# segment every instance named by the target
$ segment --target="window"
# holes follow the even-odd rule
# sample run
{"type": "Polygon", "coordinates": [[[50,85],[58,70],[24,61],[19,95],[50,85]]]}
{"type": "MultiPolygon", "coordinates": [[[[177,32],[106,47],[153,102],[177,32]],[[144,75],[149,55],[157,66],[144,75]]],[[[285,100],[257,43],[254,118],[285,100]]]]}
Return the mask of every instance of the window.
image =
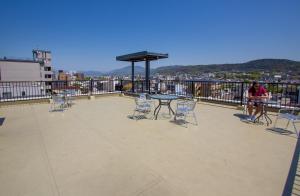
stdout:
{"type": "Polygon", "coordinates": [[[22,97],[25,97],[26,95],[25,91],[22,91],[22,97]]]}
{"type": "Polygon", "coordinates": [[[51,71],[51,67],[44,67],[44,70],[47,71],[51,71]]]}

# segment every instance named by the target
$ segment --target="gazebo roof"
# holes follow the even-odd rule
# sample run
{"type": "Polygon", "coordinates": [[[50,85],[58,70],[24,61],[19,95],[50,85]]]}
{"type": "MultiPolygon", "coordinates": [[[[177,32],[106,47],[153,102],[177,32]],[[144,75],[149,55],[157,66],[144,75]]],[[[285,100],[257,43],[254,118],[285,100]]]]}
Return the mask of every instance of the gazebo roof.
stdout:
{"type": "Polygon", "coordinates": [[[158,53],[150,52],[146,51],[142,51],[142,52],[133,53],[119,56],[116,57],[116,60],[121,61],[137,62],[142,61],[147,61],[145,60],[151,61],[161,59],[168,58],[168,54],[158,53]]]}

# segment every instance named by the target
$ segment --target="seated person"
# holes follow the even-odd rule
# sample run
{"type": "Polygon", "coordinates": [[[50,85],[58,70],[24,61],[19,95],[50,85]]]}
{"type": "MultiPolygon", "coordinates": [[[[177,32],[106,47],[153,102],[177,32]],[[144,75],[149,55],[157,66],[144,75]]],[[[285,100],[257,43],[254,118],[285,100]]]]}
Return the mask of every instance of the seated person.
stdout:
{"type": "Polygon", "coordinates": [[[258,113],[262,112],[262,101],[267,98],[268,98],[268,94],[266,89],[261,85],[258,82],[254,81],[248,91],[248,99],[247,106],[249,114],[249,116],[247,119],[247,120],[252,121],[254,121],[256,117],[255,117],[258,113]],[[253,109],[255,106],[255,111],[253,115],[253,109]]]}

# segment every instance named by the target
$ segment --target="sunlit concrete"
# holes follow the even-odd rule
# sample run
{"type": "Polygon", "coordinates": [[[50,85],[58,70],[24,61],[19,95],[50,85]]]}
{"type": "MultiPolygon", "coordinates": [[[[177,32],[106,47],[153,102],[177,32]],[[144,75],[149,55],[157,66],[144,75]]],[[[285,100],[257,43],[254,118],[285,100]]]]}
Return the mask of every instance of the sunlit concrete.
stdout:
{"type": "Polygon", "coordinates": [[[148,196],[197,196],[202,195],[209,196],[220,195],[267,196],[281,195],[289,169],[296,142],[295,134],[283,135],[270,131],[266,125],[254,125],[240,121],[238,115],[242,113],[234,108],[222,107],[201,103],[197,104],[196,111],[199,126],[189,124],[187,128],[173,122],[164,109],[157,120],[144,119],[136,121],[130,118],[134,107],[134,102],[132,98],[111,96],[98,98],[94,100],[77,100],[73,106],[63,112],[49,112],[50,105],[46,103],[10,106],[0,108],[0,116],[6,118],[0,129],[0,195],[7,196],[100,196],[131,196],[135,195],[148,196]]]}

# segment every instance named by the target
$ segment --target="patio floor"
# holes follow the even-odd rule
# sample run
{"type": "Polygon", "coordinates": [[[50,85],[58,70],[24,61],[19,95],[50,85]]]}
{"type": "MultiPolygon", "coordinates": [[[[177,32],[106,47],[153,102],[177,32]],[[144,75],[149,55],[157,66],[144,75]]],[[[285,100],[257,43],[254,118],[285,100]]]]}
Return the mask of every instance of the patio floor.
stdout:
{"type": "Polygon", "coordinates": [[[5,118],[0,130],[0,195],[7,196],[108,196],[177,196],[219,195],[268,196],[281,195],[286,181],[297,140],[294,135],[282,135],[268,130],[266,125],[255,125],[242,122],[237,116],[242,112],[229,107],[223,107],[202,103],[197,104],[196,110],[199,126],[190,125],[186,128],[175,123],[168,116],[165,110],[158,120],[141,119],[137,121],[130,119],[134,106],[134,99],[127,97],[109,96],[96,98],[95,100],[76,100],[75,105],[63,112],[49,112],[49,104],[32,104],[0,107],[0,116],[5,118]]]}

